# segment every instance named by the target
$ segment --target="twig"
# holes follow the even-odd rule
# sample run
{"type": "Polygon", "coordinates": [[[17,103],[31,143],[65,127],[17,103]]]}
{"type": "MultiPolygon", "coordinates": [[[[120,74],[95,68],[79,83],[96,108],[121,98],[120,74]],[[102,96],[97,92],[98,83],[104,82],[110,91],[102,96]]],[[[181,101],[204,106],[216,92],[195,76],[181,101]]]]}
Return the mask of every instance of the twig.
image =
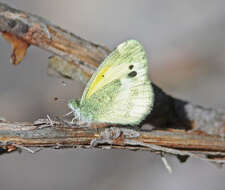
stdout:
{"type": "MultiPolygon", "coordinates": [[[[188,156],[192,156],[221,163],[225,162],[225,143],[224,139],[225,129],[225,109],[218,109],[206,108],[169,96],[153,83],[155,97],[155,101],[152,113],[142,122],[140,126],[145,125],[151,126],[154,130],[149,131],[139,130],[135,128],[118,128],[120,136],[116,138],[110,137],[111,132],[117,132],[113,129],[99,129],[100,132],[90,128],[72,128],[66,122],[58,121],[39,120],[34,123],[22,123],[1,121],[0,126],[0,140],[2,143],[0,147],[9,151],[9,146],[4,144],[7,142],[12,143],[26,147],[72,147],[93,148],[93,144],[100,148],[116,148],[130,150],[142,150],[168,153],[178,155],[181,161],[188,156]],[[108,134],[110,138],[105,138],[108,134]]],[[[0,31],[3,35],[13,46],[13,52],[11,59],[14,64],[18,64],[26,53],[26,49],[31,45],[37,46],[54,54],[50,59],[51,70],[52,68],[62,76],[73,79],[74,75],[79,76],[82,82],[86,82],[102,60],[108,55],[110,51],[104,47],[83,39],[59,27],[52,24],[43,18],[31,14],[26,12],[14,9],[0,2],[0,31]]]]}
{"type": "Polygon", "coordinates": [[[170,174],[172,174],[172,169],[167,160],[163,152],[161,155],[161,159],[165,167],[170,174]]]}
{"type": "Polygon", "coordinates": [[[166,153],[174,155],[195,157],[204,160],[212,161],[218,163],[224,163],[225,151],[225,141],[221,138],[217,138],[213,136],[203,136],[193,133],[187,133],[183,130],[179,131],[171,129],[165,130],[160,130],[146,131],[139,129],[139,130],[127,127],[115,127],[92,129],[94,128],[85,127],[67,126],[66,122],[61,122],[56,120],[52,120],[53,126],[51,124],[48,119],[40,119],[33,123],[28,123],[8,122],[2,121],[0,124],[0,142],[2,142],[0,146],[6,150],[8,149],[12,150],[11,145],[18,145],[24,147],[63,148],[91,148],[114,149],[121,149],[137,151],[139,150],[144,151],[149,151],[159,153],[166,153]]]}
{"type": "Polygon", "coordinates": [[[25,150],[33,154],[34,154],[41,150],[42,149],[38,148],[34,150],[31,149],[17,144],[11,144],[17,148],[19,148],[23,150],[25,150]]]}

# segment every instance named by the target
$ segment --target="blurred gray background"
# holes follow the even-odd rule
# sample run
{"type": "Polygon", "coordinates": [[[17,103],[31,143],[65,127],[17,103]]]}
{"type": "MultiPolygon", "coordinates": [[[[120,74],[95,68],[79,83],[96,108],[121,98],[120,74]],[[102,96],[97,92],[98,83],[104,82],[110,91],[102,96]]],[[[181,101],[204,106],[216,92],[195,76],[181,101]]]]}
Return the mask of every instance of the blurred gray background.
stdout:
{"type": "MultiPolygon", "coordinates": [[[[149,74],[153,81],[171,95],[208,107],[225,107],[225,0],[219,0],[173,0],[169,1],[139,0],[107,0],[71,0],[63,1],[59,0],[49,1],[41,0],[37,1],[25,0],[1,0],[11,6],[39,15],[64,28],[86,39],[106,46],[112,49],[123,41],[131,38],[139,40],[144,46],[147,52],[150,64],[149,74]]],[[[75,189],[94,189],[98,190],[109,189],[139,190],[150,189],[172,189],[177,190],[202,189],[206,190],[217,189],[224,189],[225,183],[225,169],[219,169],[206,162],[190,158],[187,163],[181,164],[173,157],[169,157],[168,161],[173,169],[173,174],[169,175],[162,163],[159,156],[146,152],[129,152],[114,150],[56,150],[42,151],[34,155],[26,152],[9,154],[0,157],[0,190],[35,190],[44,189],[48,190],[75,189]]],[[[23,63],[17,66],[8,64],[11,51],[10,45],[1,36],[0,41],[0,115],[12,121],[31,121],[47,115],[59,115],[68,112],[67,104],[53,101],[55,96],[66,100],[81,97],[83,86],[80,81],[67,81],[54,77],[47,76],[47,59],[51,54],[35,47],[30,47],[23,63]],[[62,81],[66,82],[66,86],[62,85],[62,81]]]]}

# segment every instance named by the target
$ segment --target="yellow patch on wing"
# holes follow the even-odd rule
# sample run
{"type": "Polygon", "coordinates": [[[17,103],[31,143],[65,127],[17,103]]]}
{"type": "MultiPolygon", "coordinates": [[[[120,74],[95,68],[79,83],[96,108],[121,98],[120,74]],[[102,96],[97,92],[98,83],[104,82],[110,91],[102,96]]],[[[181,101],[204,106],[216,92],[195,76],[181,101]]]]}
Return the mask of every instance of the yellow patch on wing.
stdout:
{"type": "Polygon", "coordinates": [[[86,97],[89,98],[98,88],[95,87],[99,84],[99,82],[104,78],[104,74],[108,71],[109,68],[110,70],[110,65],[104,65],[106,66],[102,68],[98,73],[98,74],[92,82],[89,89],[86,97]]]}

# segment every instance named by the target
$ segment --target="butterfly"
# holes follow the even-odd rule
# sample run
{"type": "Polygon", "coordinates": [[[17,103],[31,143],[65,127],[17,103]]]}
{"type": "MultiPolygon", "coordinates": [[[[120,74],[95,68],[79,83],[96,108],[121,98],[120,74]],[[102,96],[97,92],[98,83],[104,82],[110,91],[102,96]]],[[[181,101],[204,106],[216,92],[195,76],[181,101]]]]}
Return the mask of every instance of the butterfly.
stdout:
{"type": "Polygon", "coordinates": [[[81,100],[70,100],[68,103],[69,108],[73,111],[75,118],[84,122],[91,123],[104,123],[128,125],[137,125],[149,114],[152,109],[154,100],[154,95],[150,80],[148,78],[148,67],[146,54],[142,45],[137,40],[129,40],[120,44],[100,65],[87,84],[83,93],[81,100]]]}

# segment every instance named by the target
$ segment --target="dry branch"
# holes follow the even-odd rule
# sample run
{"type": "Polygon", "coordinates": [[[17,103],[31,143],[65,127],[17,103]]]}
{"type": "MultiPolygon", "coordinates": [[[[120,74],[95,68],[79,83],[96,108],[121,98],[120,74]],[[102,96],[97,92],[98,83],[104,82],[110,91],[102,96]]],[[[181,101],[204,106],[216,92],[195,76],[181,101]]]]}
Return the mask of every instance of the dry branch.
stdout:
{"type": "MultiPolygon", "coordinates": [[[[225,129],[225,109],[209,109],[181,100],[172,97],[163,92],[158,86],[154,85],[155,101],[153,111],[141,124],[141,126],[145,124],[152,126],[155,130],[143,130],[134,128],[120,127],[102,128],[97,130],[92,128],[72,128],[66,123],[60,120],[54,120],[52,125],[49,120],[42,120],[32,123],[21,123],[4,121],[0,122],[0,143],[1,150],[10,152],[18,147],[52,147],[56,148],[75,147],[90,148],[94,147],[103,148],[114,148],[130,150],[144,150],[168,153],[183,156],[182,159],[186,156],[193,156],[218,162],[225,162],[225,143],[224,139],[225,129]]],[[[51,59],[51,67],[58,65],[54,68],[59,74],[73,79],[74,73],[69,73],[75,68],[75,72],[83,82],[86,82],[102,60],[111,52],[106,48],[83,39],[52,24],[43,18],[18,10],[12,8],[4,4],[0,3],[0,32],[2,32],[4,37],[8,39],[12,45],[14,50],[11,59],[11,63],[18,64],[21,60],[21,53],[23,58],[29,45],[34,45],[55,54],[51,59]],[[17,47],[21,48],[20,41],[22,41],[24,48],[22,54],[17,47]],[[63,71],[58,68],[63,66],[63,71]]]]}

